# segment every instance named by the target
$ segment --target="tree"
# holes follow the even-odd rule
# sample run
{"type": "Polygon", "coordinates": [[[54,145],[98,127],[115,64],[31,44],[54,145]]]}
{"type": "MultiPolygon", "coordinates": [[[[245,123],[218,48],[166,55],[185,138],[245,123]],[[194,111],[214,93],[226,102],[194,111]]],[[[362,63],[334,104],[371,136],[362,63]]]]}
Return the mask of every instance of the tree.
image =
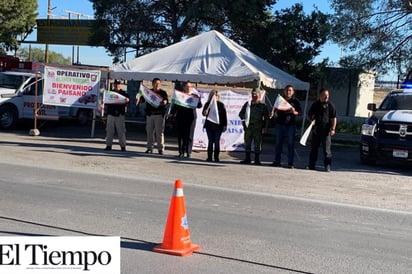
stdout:
{"type": "Polygon", "coordinates": [[[104,44],[106,48],[114,57],[114,61],[120,60],[126,48],[134,48],[137,56],[180,41],[185,38],[194,36],[206,30],[213,28],[221,31],[226,29],[230,30],[230,22],[234,20],[241,21],[249,21],[259,19],[264,10],[277,1],[273,0],[256,0],[251,2],[244,0],[240,3],[228,0],[197,0],[193,1],[177,0],[173,1],[167,0],[144,1],[130,0],[113,1],[107,0],[89,0],[92,2],[98,24],[108,21],[109,35],[95,32],[93,40],[104,44]]]}
{"type": "Polygon", "coordinates": [[[37,12],[38,5],[36,0],[16,0],[12,1],[8,0],[0,0],[0,4],[1,8],[0,13],[0,48],[4,51],[12,50],[17,48],[19,40],[24,40],[33,30],[36,24],[37,12]]]}
{"type": "MultiPolygon", "coordinates": [[[[290,73],[301,79],[308,81],[312,77],[309,77],[314,68],[313,59],[320,54],[320,49],[329,38],[330,30],[329,15],[323,13],[317,10],[315,10],[308,15],[304,13],[302,4],[295,4],[290,8],[276,11],[269,17],[265,21],[261,21],[253,25],[249,24],[249,29],[243,28],[235,31],[242,32],[240,35],[245,42],[245,46],[258,55],[277,67],[290,73]]],[[[327,60],[324,60],[321,64],[322,66],[326,64],[327,60]]]]}
{"type": "Polygon", "coordinates": [[[399,74],[404,74],[407,67],[411,68],[412,62],[410,55],[412,51],[412,4],[410,0],[331,0],[331,6],[336,12],[333,18],[333,40],[350,53],[341,60],[341,65],[348,67],[379,70],[385,72],[390,69],[397,70],[399,74]]]}
{"type": "MultiPolygon", "coordinates": [[[[17,55],[20,59],[35,62],[44,62],[45,60],[45,52],[43,49],[39,48],[33,48],[29,49],[24,47],[18,49],[17,54],[17,55]]],[[[51,51],[49,51],[49,55],[48,59],[49,63],[56,64],[64,64],[68,65],[71,64],[71,58],[69,57],[64,57],[62,54],[51,51]]]]}
{"type": "Polygon", "coordinates": [[[278,67],[304,80],[309,80],[314,58],[319,55],[321,46],[327,41],[330,29],[329,16],[316,10],[310,14],[306,15],[301,4],[297,4],[288,9],[272,12],[276,0],[240,0],[236,1],[228,0],[197,0],[193,1],[175,0],[162,0],[148,1],[126,0],[117,1],[103,0],[91,0],[97,20],[96,29],[106,24],[108,28],[108,34],[104,31],[95,31],[92,43],[105,45],[106,49],[114,56],[114,62],[120,61],[127,48],[134,48],[138,56],[169,45],[211,29],[219,31],[236,42],[278,67]]]}

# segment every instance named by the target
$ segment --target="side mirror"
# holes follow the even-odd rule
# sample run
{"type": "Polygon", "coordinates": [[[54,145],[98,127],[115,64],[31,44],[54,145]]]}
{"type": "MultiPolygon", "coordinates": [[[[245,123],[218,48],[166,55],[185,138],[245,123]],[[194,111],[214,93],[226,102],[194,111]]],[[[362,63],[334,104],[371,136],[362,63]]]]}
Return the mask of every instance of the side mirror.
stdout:
{"type": "Polygon", "coordinates": [[[367,109],[371,111],[376,111],[377,110],[376,105],[375,103],[370,103],[367,105],[367,109]]]}

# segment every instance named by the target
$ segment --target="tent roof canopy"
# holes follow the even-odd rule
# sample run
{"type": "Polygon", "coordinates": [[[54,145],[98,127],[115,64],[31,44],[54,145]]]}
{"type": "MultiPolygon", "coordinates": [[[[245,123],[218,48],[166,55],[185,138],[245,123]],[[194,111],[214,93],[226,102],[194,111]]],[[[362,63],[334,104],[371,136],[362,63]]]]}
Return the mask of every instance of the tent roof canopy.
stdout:
{"type": "Polygon", "coordinates": [[[130,80],[150,80],[156,77],[168,81],[188,81],[209,84],[234,84],[257,81],[261,82],[268,87],[278,89],[282,89],[287,85],[292,84],[297,90],[309,90],[309,83],[304,82],[277,68],[226,37],[217,31],[212,30],[153,52],[123,63],[118,63],[113,65],[110,70],[110,77],[119,79],[130,80]]]}

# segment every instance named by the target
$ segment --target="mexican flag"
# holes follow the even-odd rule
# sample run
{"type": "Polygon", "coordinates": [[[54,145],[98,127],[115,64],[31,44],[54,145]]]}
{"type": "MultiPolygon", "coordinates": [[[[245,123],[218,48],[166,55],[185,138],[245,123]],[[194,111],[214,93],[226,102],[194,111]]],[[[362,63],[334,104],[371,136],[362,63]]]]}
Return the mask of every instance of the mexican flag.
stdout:
{"type": "Polygon", "coordinates": [[[177,90],[175,90],[172,97],[172,103],[179,105],[183,107],[189,108],[193,108],[193,109],[197,108],[198,103],[200,99],[200,97],[192,94],[188,94],[177,90]]]}
{"type": "Polygon", "coordinates": [[[153,91],[142,84],[141,84],[139,89],[139,93],[144,97],[145,101],[151,105],[156,108],[158,108],[163,99],[162,97],[157,94],[153,91]]]}
{"type": "Polygon", "coordinates": [[[126,100],[126,97],[116,92],[112,91],[105,90],[103,93],[103,103],[106,104],[125,104],[126,100]]]}

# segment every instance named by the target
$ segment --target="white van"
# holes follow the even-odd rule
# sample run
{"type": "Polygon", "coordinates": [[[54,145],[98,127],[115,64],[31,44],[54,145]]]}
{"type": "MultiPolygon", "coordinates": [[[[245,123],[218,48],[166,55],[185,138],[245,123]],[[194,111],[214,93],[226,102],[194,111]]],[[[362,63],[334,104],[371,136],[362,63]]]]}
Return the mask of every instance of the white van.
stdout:
{"type": "Polygon", "coordinates": [[[92,109],[68,107],[49,105],[42,105],[43,81],[42,74],[36,74],[31,72],[9,71],[4,72],[0,72],[0,128],[5,129],[10,129],[21,119],[34,119],[34,108],[36,102],[37,104],[37,118],[40,120],[58,120],[64,118],[73,118],[78,120],[80,124],[85,124],[92,119],[93,110],[92,109]],[[35,97],[36,82],[37,80],[37,99],[35,97]]]}

